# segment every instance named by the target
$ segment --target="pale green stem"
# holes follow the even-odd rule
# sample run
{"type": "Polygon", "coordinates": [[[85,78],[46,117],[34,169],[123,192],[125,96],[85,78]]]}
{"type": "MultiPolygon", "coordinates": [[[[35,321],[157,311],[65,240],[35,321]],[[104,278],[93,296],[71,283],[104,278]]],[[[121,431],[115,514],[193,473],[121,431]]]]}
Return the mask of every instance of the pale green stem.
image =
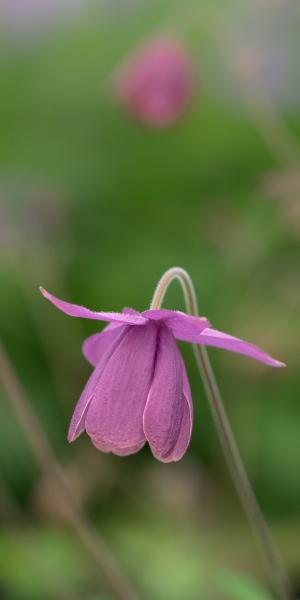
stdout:
{"type": "MultiPolygon", "coordinates": [[[[205,347],[198,345],[193,346],[198,368],[200,372],[208,398],[210,408],[223,450],[236,489],[247,516],[261,547],[269,574],[270,582],[278,600],[291,600],[292,592],[286,571],[276,548],[269,528],[265,520],[254,493],[245,470],[221,397],[205,347]]],[[[178,267],[174,267],[165,272],[158,284],[151,303],[151,309],[159,309],[169,286],[174,279],[178,279],[183,291],[188,314],[199,316],[197,302],[192,280],[186,271],[178,267]]]]}
{"type": "Polygon", "coordinates": [[[3,345],[0,340],[0,379],[10,401],[19,423],[31,447],[35,457],[45,475],[51,477],[71,525],[87,551],[99,567],[114,593],[119,600],[138,600],[138,596],[116,562],[110,550],[103,539],[95,532],[87,516],[72,491],[68,480],[62,468],[58,462],[41,425],[36,415],[32,409],[28,398],[22,387],[18,377],[3,345]]]}

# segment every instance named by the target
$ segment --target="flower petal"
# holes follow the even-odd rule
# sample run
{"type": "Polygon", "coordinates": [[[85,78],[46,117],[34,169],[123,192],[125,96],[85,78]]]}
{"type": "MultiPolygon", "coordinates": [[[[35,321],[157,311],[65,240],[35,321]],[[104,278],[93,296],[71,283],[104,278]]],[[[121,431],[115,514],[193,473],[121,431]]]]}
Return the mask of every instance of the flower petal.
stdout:
{"type": "MultiPolygon", "coordinates": [[[[109,345],[119,333],[120,327],[124,327],[124,323],[114,322],[110,322],[103,330],[97,333],[90,336],[84,341],[82,349],[84,355],[87,360],[91,364],[95,367],[103,354],[109,345]]],[[[139,313],[133,309],[125,307],[122,312],[126,314],[132,314],[139,315],[139,313]]]]}
{"type": "Polygon", "coordinates": [[[100,447],[107,446],[115,453],[122,453],[138,446],[145,442],[145,438],[142,426],[142,420],[153,372],[157,334],[157,329],[154,324],[149,323],[143,327],[130,328],[107,363],[93,391],[93,398],[88,409],[85,422],[86,430],[95,445],[100,447]]]}
{"type": "Polygon", "coordinates": [[[98,450],[107,453],[112,453],[119,456],[127,456],[138,452],[145,444],[146,440],[142,440],[139,444],[135,444],[135,445],[122,448],[113,445],[109,443],[100,442],[95,438],[91,437],[92,442],[98,450]]]}
{"type": "Polygon", "coordinates": [[[98,374],[95,369],[89,378],[77,403],[71,420],[68,432],[67,438],[70,443],[76,440],[85,429],[85,419],[88,408],[92,398],[92,394],[91,391],[96,380],[97,380],[98,374]]]}
{"type": "Polygon", "coordinates": [[[155,457],[164,462],[176,460],[181,457],[186,447],[187,436],[186,431],[186,425],[188,418],[189,408],[183,394],[183,376],[182,359],[173,336],[166,326],[162,326],[160,330],[156,366],[143,417],[143,424],[145,435],[155,457]]]}
{"type": "Polygon", "coordinates": [[[165,458],[165,462],[177,461],[181,459],[185,453],[189,445],[191,437],[193,421],[193,407],[190,387],[186,370],[183,360],[181,356],[182,363],[183,375],[183,412],[181,426],[178,439],[176,444],[172,452],[166,460],[165,458]]]}
{"type": "Polygon", "coordinates": [[[285,364],[275,359],[258,347],[250,343],[222,332],[207,327],[199,336],[191,335],[186,335],[179,339],[196,344],[222,348],[237,353],[248,356],[258,361],[277,368],[286,366],[285,364]]]}
{"type": "Polygon", "coordinates": [[[121,330],[126,326],[122,324],[110,323],[104,330],[95,334],[90,336],[84,341],[82,349],[84,355],[87,360],[92,366],[96,367],[99,361],[108,348],[114,341],[119,335],[121,330]]]}
{"type": "Polygon", "coordinates": [[[108,312],[96,312],[82,306],[71,304],[57,298],[45,290],[44,288],[40,287],[40,290],[44,297],[48,300],[64,313],[74,317],[86,318],[96,320],[119,322],[132,325],[144,325],[148,320],[140,314],[139,314],[108,312]]]}
{"type": "Polygon", "coordinates": [[[69,428],[68,435],[68,441],[72,442],[82,433],[85,428],[85,420],[88,408],[93,397],[94,390],[107,362],[122,339],[126,334],[128,327],[118,327],[118,333],[107,347],[96,367],[90,376],[81,395],[79,400],[76,405],[69,428]]]}
{"type": "Polygon", "coordinates": [[[155,320],[165,320],[171,317],[173,317],[177,314],[182,314],[184,315],[186,313],[180,313],[180,311],[171,310],[167,309],[151,309],[149,310],[143,311],[142,315],[148,318],[148,319],[155,320]]]}
{"type": "Polygon", "coordinates": [[[189,334],[197,335],[210,326],[209,321],[204,317],[197,317],[189,315],[180,311],[169,310],[165,309],[161,309],[157,310],[147,310],[141,314],[151,320],[164,320],[165,324],[170,328],[175,338],[183,339],[185,335],[191,335],[189,334]]]}
{"type": "Polygon", "coordinates": [[[140,313],[134,309],[133,309],[129,307],[124,307],[123,311],[122,312],[126,314],[136,315],[140,315],[142,313],[140,313]]]}

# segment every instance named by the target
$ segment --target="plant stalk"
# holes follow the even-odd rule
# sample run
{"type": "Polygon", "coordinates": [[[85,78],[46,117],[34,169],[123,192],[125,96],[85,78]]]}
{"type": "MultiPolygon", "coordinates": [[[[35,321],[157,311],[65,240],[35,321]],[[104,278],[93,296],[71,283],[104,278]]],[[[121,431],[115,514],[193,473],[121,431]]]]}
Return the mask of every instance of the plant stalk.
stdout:
{"type": "MultiPolygon", "coordinates": [[[[271,532],[267,524],[256,498],[245,469],[231,428],[205,346],[195,345],[193,347],[196,361],[206,392],[210,408],[227,464],[239,497],[248,519],[261,548],[269,575],[271,585],[278,600],[292,600],[292,591],[286,571],[273,540],[271,532]]],[[[159,309],[169,286],[173,280],[178,279],[182,288],[188,313],[194,316],[199,316],[197,302],[194,287],[191,279],[186,271],[178,267],[173,267],[164,273],[157,286],[151,304],[151,309],[159,309]]]]}

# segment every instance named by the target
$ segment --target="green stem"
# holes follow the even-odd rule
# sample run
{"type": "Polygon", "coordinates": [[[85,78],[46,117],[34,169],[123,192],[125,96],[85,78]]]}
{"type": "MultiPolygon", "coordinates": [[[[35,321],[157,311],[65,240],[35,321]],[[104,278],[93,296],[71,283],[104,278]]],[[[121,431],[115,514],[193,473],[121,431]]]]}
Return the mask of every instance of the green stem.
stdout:
{"type": "MultiPolygon", "coordinates": [[[[270,582],[278,600],[291,600],[292,592],[286,571],[274,543],[271,532],[267,524],[257,501],[245,469],[233,434],[205,347],[198,345],[193,346],[197,365],[202,378],[208,399],[210,408],[228,466],[238,494],[255,535],[260,545],[269,572],[270,582]]],[[[179,267],[174,267],[165,272],[158,284],[151,303],[151,309],[159,309],[169,286],[174,279],[179,280],[185,299],[187,312],[195,317],[199,315],[196,297],[192,281],[187,272],[179,267]]]]}

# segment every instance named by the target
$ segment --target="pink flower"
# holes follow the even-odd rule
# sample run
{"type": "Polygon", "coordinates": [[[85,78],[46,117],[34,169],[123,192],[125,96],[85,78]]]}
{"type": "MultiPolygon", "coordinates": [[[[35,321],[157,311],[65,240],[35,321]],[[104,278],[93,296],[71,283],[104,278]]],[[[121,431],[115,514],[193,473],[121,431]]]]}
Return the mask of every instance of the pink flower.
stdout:
{"type": "Polygon", "coordinates": [[[149,126],[156,128],[168,127],[180,118],[190,103],[193,95],[195,84],[195,78],[192,60],[181,43],[175,40],[162,38],[150,42],[138,51],[121,66],[115,81],[116,94],[119,101],[136,119],[149,126]]]}
{"type": "Polygon", "coordinates": [[[91,336],[84,342],[83,353],[94,369],[76,406],[69,429],[68,439],[71,443],[85,430],[96,447],[101,450],[123,456],[137,452],[148,442],[155,457],[164,462],[178,461],[184,454],[190,442],[193,419],[193,409],[190,388],[183,360],[176,344],[176,339],[195,344],[218,347],[249,356],[270,366],[279,367],[285,366],[254,345],[213,329],[206,318],[190,316],[180,311],[164,310],[148,310],[140,313],[128,308],[121,313],[109,312],[97,312],[59,300],[45,290],[40,288],[43,295],[61,311],[71,316],[106,321],[110,324],[101,332],[91,336]]]}

